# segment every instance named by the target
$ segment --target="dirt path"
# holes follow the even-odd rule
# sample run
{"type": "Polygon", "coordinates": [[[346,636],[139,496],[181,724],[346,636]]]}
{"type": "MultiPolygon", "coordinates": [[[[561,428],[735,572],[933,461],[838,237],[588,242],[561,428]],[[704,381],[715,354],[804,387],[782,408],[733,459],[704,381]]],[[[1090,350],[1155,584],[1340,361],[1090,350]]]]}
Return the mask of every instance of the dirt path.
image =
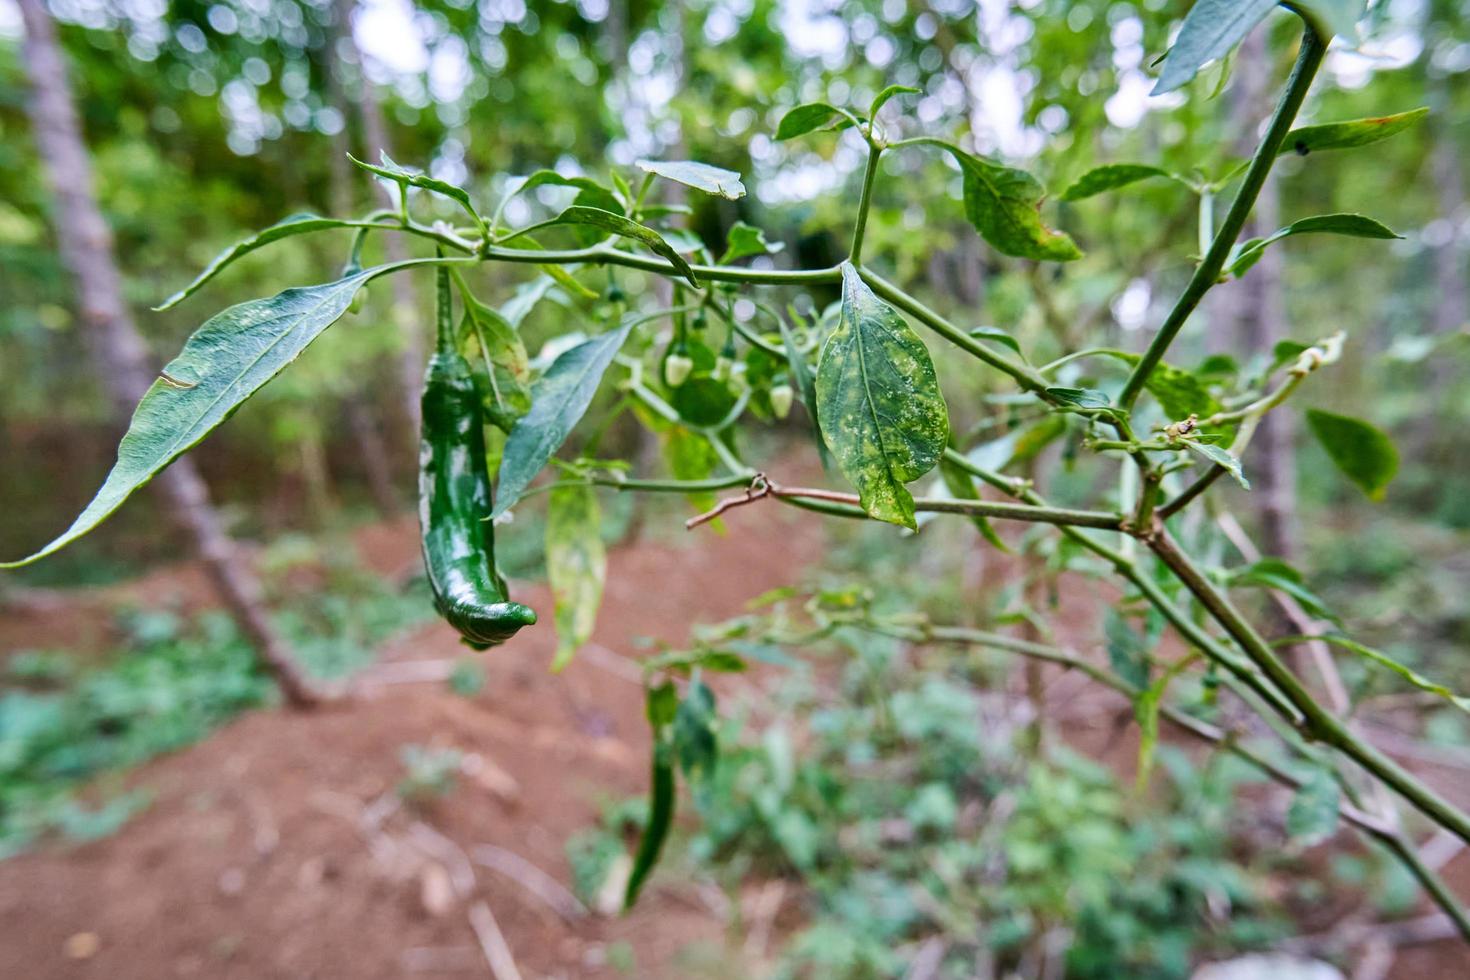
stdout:
{"type": "MultiPolygon", "coordinates": [[[[90,845],[46,850],[0,863],[0,977],[133,980],[166,978],[383,978],[489,976],[468,912],[479,901],[491,910],[524,977],[622,977],[607,961],[609,944],[625,942],[634,950],[636,976],[687,976],[686,958],[700,949],[747,975],[723,948],[722,924],[691,887],[656,878],[633,915],[566,921],[523,885],[494,869],[461,867],[460,853],[493,843],[567,883],[566,839],[595,820],[602,802],[645,789],[647,737],[638,682],[614,657],[582,658],[557,679],[546,672],[555,639],[543,627],[484,657],[488,684],[474,699],[453,694],[443,683],[393,684],[348,704],[309,714],[267,710],[246,715],[202,743],[143,767],[128,781],[153,793],[153,805],[116,835],[90,845]],[[398,808],[394,788],[405,772],[398,753],[406,743],[453,748],[478,760],[478,775],[461,776],[453,793],[417,813],[398,808]]],[[[749,598],[796,578],[822,551],[818,527],[795,512],[765,507],[757,518],[735,521],[725,538],[706,531],[669,543],[638,543],[614,552],[595,643],[625,655],[642,636],[680,641],[690,624],[736,614],[749,598]]],[[[393,662],[455,658],[466,650],[437,622],[396,640],[384,653],[393,662]]],[[[414,553],[413,528],[410,524],[377,530],[362,546],[371,564],[388,568],[414,553]]],[[[529,602],[549,614],[545,589],[530,589],[529,602]]]]}

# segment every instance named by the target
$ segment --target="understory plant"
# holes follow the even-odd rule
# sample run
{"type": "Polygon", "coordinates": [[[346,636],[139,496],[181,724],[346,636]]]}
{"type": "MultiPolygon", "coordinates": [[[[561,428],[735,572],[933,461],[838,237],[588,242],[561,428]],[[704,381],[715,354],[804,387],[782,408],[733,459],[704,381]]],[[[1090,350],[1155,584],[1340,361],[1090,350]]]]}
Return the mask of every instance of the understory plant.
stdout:
{"type": "MultiPolygon", "coordinates": [[[[398,207],[355,218],[295,215],[230,248],[163,306],[182,303],[237,258],[291,236],[349,228],[355,237],[340,278],[234,306],[205,321],[141,400],[105,485],[68,530],[17,566],[41,559],[92,530],[133,492],[214,429],[350,309],[361,289],[386,275],[439,272],[439,351],[463,359],[485,427],[462,425],[456,439],[485,438],[485,474],[495,473],[493,503],[477,489],[454,546],[485,549],[466,574],[496,575],[490,533],[473,534],[473,521],[500,521],[533,494],[548,493],[546,548],[561,666],[591,634],[605,573],[599,492],[687,494],[703,511],[689,523],[698,528],[737,508],[793,506],[826,518],[884,522],[900,529],[973,528],[983,547],[1004,547],[992,522],[1032,524],[1055,536],[1048,571],[1107,572],[1120,589],[1106,623],[1110,656],[1106,667],[1045,641],[907,614],[874,616],[861,602],[831,604],[814,630],[848,617],[902,640],[995,648],[1074,669],[1131,698],[1145,747],[1155,745],[1162,722],[1209,741],[1297,793],[1293,809],[1304,826],[1349,825],[1396,858],[1470,940],[1470,918],[1418,852],[1400,809],[1470,843],[1470,816],[1362,737],[1336,684],[1331,652],[1346,652],[1463,710],[1470,702],[1347,635],[1291,566],[1271,557],[1244,563],[1229,561],[1218,528],[1239,525],[1216,499],[1222,483],[1250,487],[1240,459],[1259,423],[1336,363],[1348,339],[1338,334],[1260,351],[1248,367],[1220,357],[1190,369],[1167,358],[1207,293],[1248,273],[1264,252],[1286,238],[1322,234],[1396,238],[1384,224],[1356,213],[1306,215],[1259,239],[1239,239],[1271,169],[1282,154],[1313,155],[1372,144],[1414,124],[1423,111],[1298,127],[1294,123],[1334,34],[1351,34],[1362,0],[1300,0],[1288,5],[1303,25],[1293,67],[1249,161],[1205,175],[1122,161],[1090,170],[1060,195],[1076,207],[1144,180],[1167,181],[1197,201],[1199,250],[1189,280],[1141,353],[1085,347],[1038,365],[1005,330],[963,327],[923,302],[864,251],[873,199],[886,157],[936,154],[959,173],[965,217],[993,251],[1049,269],[1082,257],[1078,242],[1043,222],[1044,188],[1035,176],[918,129],[901,110],[912,89],[890,85],[863,105],[803,104],[786,111],[773,135],[779,142],[853,131],[867,156],[844,259],[831,267],[790,267],[761,229],[739,222],[715,245],[686,227],[687,208],[650,193],[662,183],[732,201],[745,194],[740,174],[695,161],[638,160],[636,174],[612,168],[606,180],[543,169],[512,185],[492,211],[482,211],[465,188],[387,160],[357,165],[396,188],[398,207]],[[784,416],[803,404],[821,457],[856,491],[793,484],[745,451],[749,429],[784,416]],[[611,394],[603,419],[629,412],[662,443],[672,476],[645,475],[597,453],[607,425],[579,433],[578,453],[555,458],[603,388],[611,394]],[[969,372],[1005,382],[1006,437],[955,427],[928,342],[937,342],[969,372]],[[1050,441],[1117,469],[1105,488],[1063,501],[1025,476],[1025,462],[1050,441]],[[1241,611],[1241,596],[1264,590],[1306,611],[1296,631],[1274,637],[1241,611]],[[1234,723],[1210,720],[1209,705],[1226,699],[1259,715],[1291,761],[1258,749],[1234,723]],[[363,243],[391,232],[422,242],[434,254],[364,268],[363,243]],[[540,273],[498,303],[487,302],[475,276],[485,266],[531,266],[540,273]],[[531,357],[519,330],[529,311],[552,301],[565,328],[531,357]],[[518,194],[547,203],[563,187],[572,204],[519,228],[506,224],[507,202],[518,194]],[[409,211],[414,189],[458,207],[464,218],[423,223],[409,211]],[[841,299],[824,309],[811,298],[836,291],[841,299]],[[916,496],[909,486],[934,474],[932,485],[916,496]],[[1179,698],[1194,683],[1210,697],[1179,698]]],[[[740,669],[765,647],[724,641],[647,658],[647,711],[654,735],[651,804],[625,891],[634,902],[673,822],[678,774],[696,783],[717,767],[716,704],[703,674],[740,669]]],[[[1223,58],[1276,4],[1199,0],[1160,68],[1159,92],[1183,87],[1207,61],[1223,58]]],[[[1394,477],[1397,453],[1379,430],[1358,418],[1309,411],[1307,425],[1348,479],[1375,498],[1394,477]]],[[[424,507],[427,537],[436,508],[424,507]]]]}

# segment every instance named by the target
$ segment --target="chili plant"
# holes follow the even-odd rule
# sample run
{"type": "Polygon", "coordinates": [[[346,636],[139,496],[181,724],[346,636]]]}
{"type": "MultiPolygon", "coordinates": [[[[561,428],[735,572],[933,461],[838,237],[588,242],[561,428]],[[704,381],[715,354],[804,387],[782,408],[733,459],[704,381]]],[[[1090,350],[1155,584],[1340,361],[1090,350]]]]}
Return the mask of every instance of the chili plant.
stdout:
{"type": "MultiPolygon", "coordinates": [[[[1337,359],[1345,338],[1278,347],[1263,377],[1221,380],[1172,365],[1165,358],[1207,292],[1242,275],[1278,240],[1310,233],[1395,238],[1380,222],[1354,213],[1307,216],[1262,239],[1238,239],[1277,157],[1362,146],[1394,135],[1423,112],[1293,128],[1333,33],[1351,33],[1363,0],[1298,0],[1288,5],[1304,26],[1293,70],[1249,162],[1213,181],[1132,162],[1093,169],[1061,195],[1076,202],[1146,179],[1170,179],[1198,197],[1201,252],[1189,282],[1141,354],[1087,348],[1037,367],[1004,332],[963,329],[863,260],[865,233],[883,156],[899,152],[943,154],[961,173],[964,215],[995,252],[1036,263],[1067,263],[1083,254],[1076,241],[1043,223],[1044,186],[1032,175],[927,134],[892,140],[878,118],[883,105],[915,90],[890,85],[866,106],[796,105],[778,123],[777,141],[854,130],[868,154],[845,260],[829,268],[780,268],[762,231],[739,223],[718,250],[678,226],[687,209],[653,202],[649,192],[660,179],[733,200],[745,193],[739,174],[695,161],[641,161],[636,182],[614,170],[609,183],[543,170],[516,184],[488,215],[463,188],[390,162],[356,164],[399,190],[397,208],[350,219],[298,214],[231,247],[161,308],[184,301],[237,258],[286,237],[342,228],[356,233],[340,278],[234,306],[205,321],[142,399],[103,487],[66,532],[16,566],[39,560],[89,532],[161,469],[204,438],[350,309],[359,290],[380,277],[433,269],[440,275],[436,365],[467,369],[478,399],[434,398],[425,413],[427,455],[479,461],[473,421],[444,416],[480,408],[493,442],[485,458],[497,474],[494,504],[474,473],[464,494],[438,493],[426,478],[425,549],[431,570],[454,572],[454,589],[436,581],[441,608],[479,645],[503,640],[536,617],[499,590],[489,533],[475,534],[472,521],[495,521],[533,493],[549,490],[548,551],[561,665],[590,635],[604,568],[596,490],[685,494],[712,506],[692,526],[762,501],[915,530],[923,513],[969,520],[995,545],[994,521],[1051,525],[1071,559],[1100,559],[1125,585],[1125,605],[1142,604],[1177,633],[1188,653],[1172,664],[1119,655],[1108,668],[1029,640],[919,620],[866,624],[914,639],[991,647],[1072,667],[1131,698],[1146,736],[1163,720],[1218,743],[1304,796],[1303,809],[1345,821],[1399,859],[1470,940],[1470,920],[1404,832],[1390,791],[1432,823],[1470,843],[1470,816],[1369,743],[1282,658],[1282,645],[1335,644],[1468,711],[1470,701],[1336,631],[1272,641],[1237,608],[1232,589],[1263,586],[1311,603],[1300,576],[1278,561],[1225,569],[1197,557],[1211,489],[1223,475],[1249,488],[1240,458],[1260,420],[1337,359]],[[928,347],[912,323],[1014,385],[1050,431],[1081,432],[1081,449],[1119,462],[1119,495],[1084,509],[1061,506],[954,430],[928,347]],[[630,476],[624,463],[593,458],[553,460],[604,382],[668,445],[675,479],[630,476]],[[742,456],[735,434],[752,419],[782,417],[798,395],[816,428],[819,449],[855,491],[789,485],[742,456]],[[1287,770],[1167,697],[1171,678],[1194,669],[1267,718],[1299,764],[1287,770]],[[598,313],[530,359],[517,328],[529,309],[556,290],[575,308],[598,313]],[[487,263],[534,265],[543,274],[497,308],[475,295],[469,273],[487,263]],[[513,228],[504,221],[508,199],[548,185],[573,189],[574,203],[548,219],[513,228]],[[1128,377],[1114,392],[1059,382],[1064,365],[1089,356],[1121,359],[1128,377]],[[393,231],[435,246],[435,255],[363,268],[363,241],[393,231]],[[670,280],[672,304],[636,309],[615,276],[624,269],[670,280]],[[423,223],[409,212],[411,187],[456,204],[468,221],[423,223]],[[828,315],[805,317],[781,301],[808,287],[840,288],[841,304],[828,315]],[[458,602],[503,604],[487,633],[458,602]],[[908,487],[937,468],[944,493],[915,496],[908,487]],[[1234,192],[1217,223],[1215,198],[1234,192]],[[1008,499],[982,498],[980,483],[1008,499]],[[571,235],[576,247],[543,245],[571,235]]],[[[677,771],[696,778],[715,764],[714,697],[697,673],[738,668],[749,651],[703,648],[647,660],[649,718],[654,730],[653,804],[626,893],[631,903],[656,859],[673,814],[677,771]]],[[[1157,92],[1176,90],[1275,8],[1274,0],[1198,0],[1163,63],[1157,92]]],[[[1335,463],[1370,495],[1379,495],[1397,468],[1393,446],[1367,422],[1312,412],[1308,423],[1335,463]]],[[[1328,682],[1330,656],[1317,659],[1328,682]]]]}

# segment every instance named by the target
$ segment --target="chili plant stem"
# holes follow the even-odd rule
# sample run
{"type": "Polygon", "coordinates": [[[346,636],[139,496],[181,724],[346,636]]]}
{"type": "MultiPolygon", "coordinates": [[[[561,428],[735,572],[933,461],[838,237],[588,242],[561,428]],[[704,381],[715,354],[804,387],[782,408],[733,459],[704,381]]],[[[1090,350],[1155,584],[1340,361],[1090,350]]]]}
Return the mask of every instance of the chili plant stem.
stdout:
{"type": "Polygon", "coordinates": [[[1281,100],[1243,178],[1241,186],[1212,243],[1180,297],[1130,375],[1119,397],[1119,404],[1126,409],[1131,408],[1152,372],[1209,289],[1217,283],[1229,255],[1263,186],[1280,148],[1303,102],[1325,54],[1325,43],[1309,25],[1305,30],[1298,57],[1281,100]]]}
{"type": "MultiPolygon", "coordinates": [[[[664,259],[621,251],[606,245],[596,245],[584,249],[566,250],[536,250],[510,249],[491,245],[484,248],[483,255],[488,260],[541,265],[567,265],[582,264],[615,265],[656,273],[672,278],[681,277],[681,272],[664,259]]],[[[803,270],[754,269],[741,267],[694,265],[690,267],[697,277],[705,280],[756,284],[787,285],[833,283],[840,282],[841,274],[838,268],[803,270]]]]}
{"type": "Polygon", "coordinates": [[[1248,621],[1235,609],[1225,594],[1215,587],[1164,530],[1147,539],[1151,549],[1271,681],[1301,713],[1303,733],[1338,750],[1404,797],[1408,802],[1438,824],[1470,843],[1470,818],[1376,748],[1357,737],[1327,709],[1323,708],[1248,621]]]}
{"type": "Polygon", "coordinates": [[[871,204],[872,190],[877,174],[879,162],[883,148],[881,144],[875,141],[870,134],[867,139],[869,149],[863,178],[857,215],[850,248],[849,260],[855,266],[861,264],[861,255],[866,225],[871,204]]]}

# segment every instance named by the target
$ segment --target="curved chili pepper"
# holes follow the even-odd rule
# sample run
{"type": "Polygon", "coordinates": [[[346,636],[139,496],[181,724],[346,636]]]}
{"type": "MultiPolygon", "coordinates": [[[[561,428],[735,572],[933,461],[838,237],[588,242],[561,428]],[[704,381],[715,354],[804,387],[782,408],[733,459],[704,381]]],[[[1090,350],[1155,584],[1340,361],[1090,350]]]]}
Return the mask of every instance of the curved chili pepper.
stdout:
{"type": "Polygon", "coordinates": [[[419,491],[419,512],[423,556],[437,611],[471,646],[479,650],[505,642],[523,627],[536,623],[536,613],[525,605],[508,600],[506,585],[495,567],[493,523],[486,519],[492,511],[492,490],[486,463],[481,404],[468,364],[455,347],[448,271],[438,270],[437,343],[426,372],[422,402],[419,491]]]}

